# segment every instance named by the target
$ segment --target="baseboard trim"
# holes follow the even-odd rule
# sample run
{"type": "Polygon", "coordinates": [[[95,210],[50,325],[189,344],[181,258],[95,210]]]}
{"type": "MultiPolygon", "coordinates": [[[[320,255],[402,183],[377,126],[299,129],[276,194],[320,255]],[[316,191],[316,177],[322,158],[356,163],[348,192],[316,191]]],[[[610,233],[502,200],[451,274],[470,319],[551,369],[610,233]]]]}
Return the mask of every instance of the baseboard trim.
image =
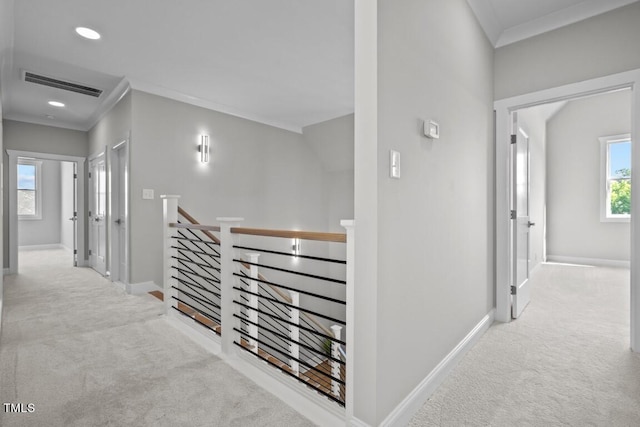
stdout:
{"type": "Polygon", "coordinates": [[[121,282],[114,282],[119,286],[124,287],[125,291],[130,294],[135,295],[140,295],[152,291],[159,290],[163,289],[152,281],[148,281],[144,282],[129,284],[125,284],[121,282]]]}
{"type": "Polygon", "coordinates": [[[492,309],[467,335],[421,382],[384,420],[380,425],[383,426],[404,426],[408,424],[413,416],[424,404],[433,393],[447,377],[464,356],[476,343],[480,338],[490,327],[494,321],[495,315],[495,309],[492,309]]]}
{"type": "Polygon", "coordinates": [[[30,251],[41,250],[62,249],[66,249],[63,245],[58,243],[59,244],[55,244],[33,245],[27,245],[19,246],[18,249],[20,251],[30,251]]]}
{"type": "Polygon", "coordinates": [[[551,262],[571,264],[591,266],[613,267],[620,268],[630,268],[630,261],[618,260],[603,259],[595,258],[573,257],[569,256],[549,255],[547,257],[547,262],[551,262]]]}
{"type": "MultiPolygon", "coordinates": [[[[230,355],[222,353],[219,337],[196,322],[178,313],[165,316],[168,323],[204,349],[218,357],[233,368],[308,418],[317,425],[331,427],[338,425],[345,425],[344,414],[333,405],[328,399],[324,399],[296,380],[284,375],[274,375],[273,368],[262,361],[248,354],[236,354],[230,355]]],[[[362,423],[353,423],[349,425],[370,427],[362,423]]]]}

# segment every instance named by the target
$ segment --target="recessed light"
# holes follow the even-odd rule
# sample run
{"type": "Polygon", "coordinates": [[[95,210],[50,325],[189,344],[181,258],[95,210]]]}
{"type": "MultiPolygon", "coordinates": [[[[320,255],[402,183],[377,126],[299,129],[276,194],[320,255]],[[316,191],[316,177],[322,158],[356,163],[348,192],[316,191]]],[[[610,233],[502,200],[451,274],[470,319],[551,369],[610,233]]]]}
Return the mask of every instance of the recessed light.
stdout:
{"type": "Polygon", "coordinates": [[[77,27],[75,30],[79,35],[85,38],[92,40],[97,40],[101,38],[100,34],[94,30],[86,27],[77,27]]]}
{"type": "Polygon", "coordinates": [[[55,107],[65,107],[65,104],[61,102],[57,101],[49,101],[48,104],[55,107]]]}

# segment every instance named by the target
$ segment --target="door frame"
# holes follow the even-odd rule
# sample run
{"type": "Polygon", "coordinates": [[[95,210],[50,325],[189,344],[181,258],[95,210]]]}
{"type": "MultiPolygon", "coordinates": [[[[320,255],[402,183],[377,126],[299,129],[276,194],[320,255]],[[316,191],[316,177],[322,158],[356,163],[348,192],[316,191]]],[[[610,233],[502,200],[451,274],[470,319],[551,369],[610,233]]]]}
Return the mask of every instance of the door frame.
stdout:
{"type": "MultiPolygon", "coordinates": [[[[89,174],[91,173],[91,162],[103,156],[105,167],[105,216],[104,220],[105,224],[105,268],[104,277],[110,277],[110,239],[109,235],[110,209],[110,200],[109,195],[111,190],[110,185],[110,160],[108,154],[108,147],[105,146],[102,151],[90,156],[87,161],[87,174],[88,196],[87,214],[88,228],[88,250],[92,250],[95,237],[92,230],[92,223],[88,215],[95,204],[95,198],[94,185],[92,179],[89,174]]],[[[91,255],[87,255],[87,265],[100,274],[93,265],[91,255]]]]}
{"type": "MultiPolygon", "coordinates": [[[[111,279],[125,287],[129,282],[129,255],[130,251],[129,244],[129,209],[130,203],[128,187],[128,182],[124,182],[125,218],[126,225],[124,238],[125,242],[125,256],[126,271],[120,271],[119,261],[121,257],[120,250],[121,245],[120,238],[120,233],[116,231],[112,221],[108,222],[107,232],[108,240],[110,243],[110,262],[109,269],[111,272],[111,279]]],[[[120,209],[120,192],[121,167],[118,155],[123,149],[124,155],[124,170],[125,176],[128,176],[129,164],[129,138],[127,137],[116,144],[110,149],[109,172],[109,188],[108,197],[110,201],[109,205],[112,219],[120,209]]]]}
{"type": "MultiPolygon", "coordinates": [[[[510,291],[513,275],[510,261],[513,255],[511,244],[512,238],[509,211],[510,189],[509,184],[510,156],[511,112],[521,109],[547,103],[572,99],[606,92],[618,89],[631,89],[632,94],[631,109],[631,141],[638,141],[640,133],[640,69],[629,71],[503,99],[494,102],[496,122],[496,198],[496,285],[495,289],[496,305],[496,320],[503,322],[511,322],[511,298],[510,291]]],[[[630,253],[630,270],[631,274],[630,287],[630,346],[633,351],[640,352],[640,248],[636,247],[635,242],[640,242],[640,217],[632,214],[631,220],[630,253]]],[[[632,184],[632,212],[640,212],[640,189],[632,184]]],[[[632,151],[632,170],[640,170],[640,149],[632,151]]]]}
{"type": "Polygon", "coordinates": [[[9,168],[8,172],[9,176],[9,198],[8,202],[9,216],[9,274],[18,274],[18,226],[17,203],[17,163],[19,157],[30,157],[45,160],[76,162],[78,177],[76,191],[76,198],[78,205],[78,218],[77,225],[78,233],[77,238],[78,266],[84,266],[86,262],[85,239],[85,229],[86,207],[84,197],[84,193],[85,183],[83,178],[84,176],[86,158],[82,157],[36,152],[16,150],[6,150],[9,157],[9,168]]]}

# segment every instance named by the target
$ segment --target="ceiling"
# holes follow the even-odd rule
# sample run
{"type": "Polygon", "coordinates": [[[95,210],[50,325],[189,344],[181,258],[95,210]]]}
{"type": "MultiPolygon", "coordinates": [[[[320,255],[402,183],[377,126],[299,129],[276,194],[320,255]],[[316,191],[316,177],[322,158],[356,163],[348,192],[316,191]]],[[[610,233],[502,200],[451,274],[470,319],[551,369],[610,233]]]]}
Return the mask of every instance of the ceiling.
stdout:
{"type": "Polygon", "coordinates": [[[639,0],[467,0],[488,37],[495,47],[500,47],[562,27],[609,11],[635,2],[639,0]]]}
{"type": "MultiPolygon", "coordinates": [[[[82,130],[89,130],[129,87],[298,132],[305,126],[353,112],[354,70],[354,0],[108,0],[0,0],[0,43],[3,117],[10,119],[82,130]],[[102,89],[102,95],[98,98],[24,82],[21,76],[26,71],[102,89]],[[101,32],[102,38],[96,41],[81,38],[73,30],[79,26],[87,26],[101,32]],[[49,99],[66,103],[64,108],[49,107],[49,99]]],[[[632,2],[637,0],[467,0],[494,46],[501,46],[632,2]]]]}

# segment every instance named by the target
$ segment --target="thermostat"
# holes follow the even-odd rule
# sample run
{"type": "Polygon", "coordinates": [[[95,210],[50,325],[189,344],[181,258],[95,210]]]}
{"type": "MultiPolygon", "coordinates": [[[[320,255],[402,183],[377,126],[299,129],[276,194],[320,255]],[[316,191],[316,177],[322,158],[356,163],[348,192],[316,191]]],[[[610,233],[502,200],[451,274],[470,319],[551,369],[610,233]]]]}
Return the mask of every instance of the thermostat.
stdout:
{"type": "Polygon", "coordinates": [[[423,131],[425,136],[432,139],[439,139],[439,124],[431,120],[425,120],[424,123],[424,129],[423,131]]]}

